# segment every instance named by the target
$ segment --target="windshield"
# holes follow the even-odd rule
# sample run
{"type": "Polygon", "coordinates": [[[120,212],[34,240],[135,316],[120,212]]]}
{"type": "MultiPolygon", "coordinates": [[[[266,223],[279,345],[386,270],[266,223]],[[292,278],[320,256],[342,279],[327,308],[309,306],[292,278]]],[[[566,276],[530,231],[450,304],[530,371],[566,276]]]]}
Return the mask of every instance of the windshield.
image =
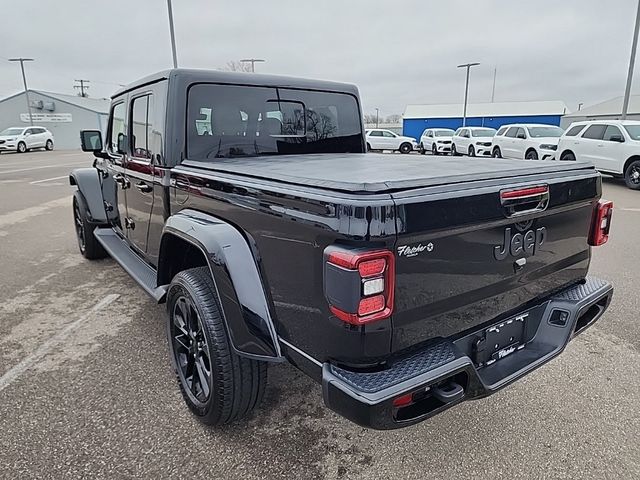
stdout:
{"type": "Polygon", "coordinates": [[[8,128],[0,132],[0,135],[19,135],[23,132],[24,128],[8,128]]]}
{"type": "Polygon", "coordinates": [[[493,137],[497,131],[493,129],[473,129],[475,130],[471,130],[471,135],[474,137],[493,137]]]}
{"type": "Polygon", "coordinates": [[[564,132],[561,128],[553,126],[544,127],[527,127],[530,135],[532,138],[549,137],[560,137],[564,132]]]}
{"type": "Polygon", "coordinates": [[[640,140],[640,125],[624,125],[624,128],[632,139],[635,140],[640,140]]]}
{"type": "Polygon", "coordinates": [[[355,97],[347,94],[266,87],[255,87],[209,84],[198,84],[190,87],[187,110],[187,158],[195,160],[211,160],[215,159],[280,154],[362,152],[363,143],[359,109],[355,97]]]}
{"type": "Polygon", "coordinates": [[[454,135],[452,134],[456,133],[452,130],[435,130],[434,133],[436,137],[449,137],[454,135]]]}

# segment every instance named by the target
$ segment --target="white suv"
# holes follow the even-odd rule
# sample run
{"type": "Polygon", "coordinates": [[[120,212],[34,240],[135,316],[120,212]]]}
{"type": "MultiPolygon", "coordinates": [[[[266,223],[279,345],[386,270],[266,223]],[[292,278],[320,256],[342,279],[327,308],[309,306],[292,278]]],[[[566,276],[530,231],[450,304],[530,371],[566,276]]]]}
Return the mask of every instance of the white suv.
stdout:
{"type": "Polygon", "coordinates": [[[497,157],[534,160],[553,160],[555,156],[560,136],[564,133],[562,129],[556,126],[540,124],[510,124],[500,128],[493,141],[492,157],[497,157]]]}
{"type": "Polygon", "coordinates": [[[448,154],[451,150],[452,138],[455,132],[451,129],[439,128],[435,128],[431,129],[427,129],[422,133],[418,147],[421,153],[425,154],[427,150],[436,155],[441,154],[439,153],[448,154]]]}
{"type": "Polygon", "coordinates": [[[460,127],[454,134],[452,138],[451,155],[467,154],[472,157],[477,156],[490,156],[493,137],[496,133],[496,129],[483,127],[460,127]]]}
{"type": "Polygon", "coordinates": [[[628,187],[635,190],[640,190],[640,121],[605,120],[573,123],[560,139],[558,146],[559,160],[587,160],[592,162],[599,171],[618,177],[623,177],[628,187]]]}
{"type": "Polygon", "coordinates": [[[47,150],[53,150],[54,143],[52,133],[43,127],[32,126],[34,127],[11,127],[0,132],[0,152],[7,151],[16,151],[20,154],[35,148],[43,148],[47,150]]]}
{"type": "Polygon", "coordinates": [[[415,138],[398,135],[389,130],[381,129],[369,129],[365,131],[367,151],[376,150],[388,150],[399,151],[402,153],[409,153],[413,150],[418,148],[415,138]]]}

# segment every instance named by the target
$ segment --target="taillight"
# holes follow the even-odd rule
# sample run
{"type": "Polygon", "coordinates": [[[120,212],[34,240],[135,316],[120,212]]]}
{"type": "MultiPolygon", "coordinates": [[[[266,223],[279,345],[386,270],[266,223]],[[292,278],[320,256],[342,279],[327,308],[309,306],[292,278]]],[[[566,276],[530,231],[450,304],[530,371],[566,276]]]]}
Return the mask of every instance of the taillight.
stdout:
{"type": "Polygon", "coordinates": [[[325,292],[331,312],[342,321],[355,325],[360,325],[390,317],[393,310],[393,305],[395,274],[395,262],[393,253],[387,250],[363,251],[331,246],[325,252],[325,292]]]}
{"type": "Polygon", "coordinates": [[[613,202],[605,200],[600,200],[594,209],[591,228],[589,238],[589,245],[594,246],[599,246],[605,244],[608,240],[613,209],[613,202]]]}

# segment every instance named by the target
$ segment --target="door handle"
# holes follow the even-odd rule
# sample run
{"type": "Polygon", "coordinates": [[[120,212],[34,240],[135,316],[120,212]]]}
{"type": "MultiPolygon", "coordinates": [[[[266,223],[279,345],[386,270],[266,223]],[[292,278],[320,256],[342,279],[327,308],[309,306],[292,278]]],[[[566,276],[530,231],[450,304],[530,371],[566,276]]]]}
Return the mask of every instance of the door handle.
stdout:
{"type": "Polygon", "coordinates": [[[121,173],[117,173],[113,175],[113,177],[114,181],[120,185],[122,189],[126,189],[130,187],[130,183],[128,179],[122,174],[121,173]]]}
{"type": "Polygon", "coordinates": [[[149,185],[144,182],[139,182],[135,184],[135,186],[140,192],[145,193],[150,193],[153,189],[153,187],[149,185]]]}

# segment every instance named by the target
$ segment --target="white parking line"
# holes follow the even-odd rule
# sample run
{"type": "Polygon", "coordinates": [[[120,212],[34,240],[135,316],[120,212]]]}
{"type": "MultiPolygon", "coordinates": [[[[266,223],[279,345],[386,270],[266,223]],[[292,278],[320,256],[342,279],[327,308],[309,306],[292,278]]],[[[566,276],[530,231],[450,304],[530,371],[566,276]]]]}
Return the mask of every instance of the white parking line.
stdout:
{"type": "Polygon", "coordinates": [[[120,296],[117,294],[110,294],[105,297],[88,312],[84,315],[68,325],[56,335],[50,338],[37,348],[35,352],[7,371],[0,379],[0,391],[7,387],[29,369],[45,356],[56,346],[66,339],[72,332],[89,319],[96,313],[116,300],[120,296]]]}
{"type": "Polygon", "coordinates": [[[22,169],[12,170],[6,171],[0,170],[0,175],[5,174],[17,173],[36,170],[41,169],[61,167],[70,166],[80,166],[85,163],[68,163],[66,164],[60,164],[41,166],[22,169]]]}
{"type": "Polygon", "coordinates": [[[51,181],[68,178],[70,176],[68,175],[64,175],[62,176],[56,177],[40,180],[28,182],[33,185],[34,184],[45,183],[51,181]]]}

